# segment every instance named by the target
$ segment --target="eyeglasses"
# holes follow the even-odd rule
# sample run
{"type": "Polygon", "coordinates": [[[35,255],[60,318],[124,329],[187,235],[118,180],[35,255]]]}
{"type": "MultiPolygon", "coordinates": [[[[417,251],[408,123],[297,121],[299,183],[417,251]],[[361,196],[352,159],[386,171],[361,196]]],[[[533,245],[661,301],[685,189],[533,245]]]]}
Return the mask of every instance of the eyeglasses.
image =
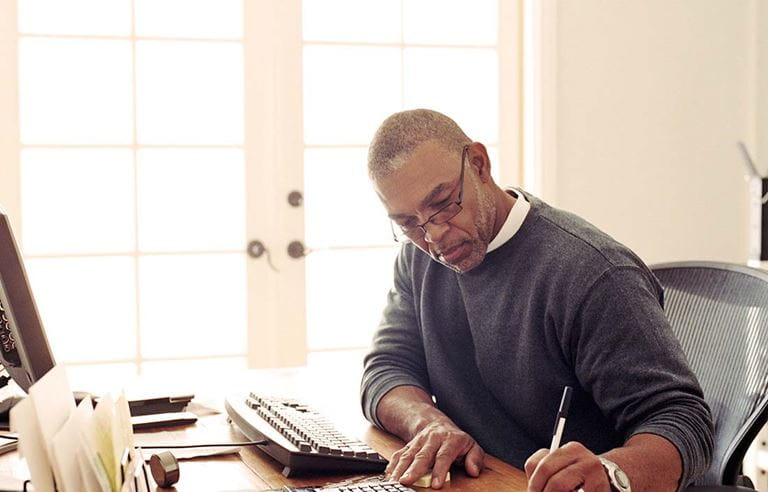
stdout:
{"type": "Polygon", "coordinates": [[[459,192],[457,200],[453,201],[439,209],[429,217],[426,221],[418,225],[400,225],[390,221],[393,237],[396,242],[402,242],[408,240],[414,241],[422,239],[426,233],[426,224],[439,225],[445,224],[456,216],[463,210],[461,205],[463,196],[464,166],[464,162],[468,152],[468,146],[465,145],[462,150],[460,178],[458,185],[459,192]]]}

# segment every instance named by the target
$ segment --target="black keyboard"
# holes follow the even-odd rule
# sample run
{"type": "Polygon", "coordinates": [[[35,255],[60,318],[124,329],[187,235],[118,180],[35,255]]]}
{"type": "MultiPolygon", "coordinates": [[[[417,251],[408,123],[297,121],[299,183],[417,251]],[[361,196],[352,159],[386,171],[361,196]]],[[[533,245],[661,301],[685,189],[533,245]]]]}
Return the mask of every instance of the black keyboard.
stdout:
{"type": "Polygon", "coordinates": [[[252,441],[267,440],[266,444],[258,446],[264,451],[281,463],[284,467],[282,474],[287,477],[309,473],[357,473],[380,472],[386,468],[387,460],[363,442],[346,436],[335,429],[328,419],[301,402],[293,399],[269,397],[252,393],[246,397],[241,395],[229,397],[225,400],[225,407],[231,421],[252,441]]]}

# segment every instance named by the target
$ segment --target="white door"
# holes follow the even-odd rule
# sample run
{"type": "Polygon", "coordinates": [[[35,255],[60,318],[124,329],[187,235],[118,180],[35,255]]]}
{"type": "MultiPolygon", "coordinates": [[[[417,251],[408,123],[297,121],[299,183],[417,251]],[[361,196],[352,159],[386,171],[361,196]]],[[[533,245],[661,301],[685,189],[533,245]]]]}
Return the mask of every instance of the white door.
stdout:
{"type": "Polygon", "coordinates": [[[303,264],[286,261],[281,242],[301,230],[302,212],[290,212],[280,189],[301,175],[300,5],[296,2],[115,0],[107,2],[22,0],[2,3],[0,43],[5,71],[0,84],[2,129],[0,202],[11,214],[25,254],[27,268],[55,356],[77,376],[105,381],[123,380],[137,373],[178,381],[179,377],[194,380],[246,367],[303,363],[303,306],[303,264]],[[263,241],[279,274],[269,268],[265,256],[251,259],[245,251],[251,238],[263,241]],[[275,33],[292,41],[296,52],[276,38],[275,33]],[[269,19],[279,19],[278,31],[269,19]]]}

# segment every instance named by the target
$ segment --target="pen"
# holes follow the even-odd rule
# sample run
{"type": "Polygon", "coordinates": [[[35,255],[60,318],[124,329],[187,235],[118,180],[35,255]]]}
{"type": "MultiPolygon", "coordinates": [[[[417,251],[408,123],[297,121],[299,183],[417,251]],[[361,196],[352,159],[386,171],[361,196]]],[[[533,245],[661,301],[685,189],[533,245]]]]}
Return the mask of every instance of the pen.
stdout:
{"type": "Polygon", "coordinates": [[[571,399],[572,389],[570,386],[565,386],[559,408],[556,418],[551,445],[550,446],[550,453],[557,449],[559,447],[571,399]]]}

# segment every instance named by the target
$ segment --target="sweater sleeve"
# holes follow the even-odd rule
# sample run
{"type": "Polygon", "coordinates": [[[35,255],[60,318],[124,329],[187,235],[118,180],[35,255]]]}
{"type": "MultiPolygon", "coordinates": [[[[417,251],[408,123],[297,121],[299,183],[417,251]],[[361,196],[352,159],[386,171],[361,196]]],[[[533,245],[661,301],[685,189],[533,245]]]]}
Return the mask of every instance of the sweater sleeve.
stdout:
{"type": "Polygon", "coordinates": [[[365,358],[361,387],[361,402],[364,415],[372,423],[383,428],[376,415],[376,410],[380,400],[388,392],[398,386],[410,385],[419,387],[431,394],[419,324],[416,316],[407,256],[414,254],[413,247],[406,245],[401,250],[395,264],[395,276],[394,285],[390,291],[380,324],[374,335],[372,348],[365,358]]]}
{"type": "Polygon", "coordinates": [[[680,344],[675,337],[662,309],[661,288],[649,272],[638,267],[614,267],[606,272],[592,285],[581,306],[564,350],[569,351],[581,384],[593,397],[596,403],[613,422],[626,439],[640,433],[656,434],[670,441],[680,453],[683,469],[679,486],[683,488],[705,472],[710,463],[713,446],[713,426],[710,411],[703,398],[701,387],[688,365],[680,344]]]}

